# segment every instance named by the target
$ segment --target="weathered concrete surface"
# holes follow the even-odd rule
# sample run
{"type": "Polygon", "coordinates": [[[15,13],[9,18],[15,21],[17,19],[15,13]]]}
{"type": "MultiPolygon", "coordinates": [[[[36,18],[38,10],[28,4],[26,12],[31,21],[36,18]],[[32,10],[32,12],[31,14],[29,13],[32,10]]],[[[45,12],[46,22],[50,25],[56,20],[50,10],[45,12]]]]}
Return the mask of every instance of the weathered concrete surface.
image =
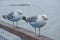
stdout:
{"type": "Polygon", "coordinates": [[[39,38],[36,34],[35,36],[35,33],[26,29],[19,27],[20,28],[13,27],[13,25],[6,23],[2,21],[0,21],[0,28],[1,28],[10,32],[24,39],[25,40],[53,40],[49,38],[41,35],[39,38]]]}

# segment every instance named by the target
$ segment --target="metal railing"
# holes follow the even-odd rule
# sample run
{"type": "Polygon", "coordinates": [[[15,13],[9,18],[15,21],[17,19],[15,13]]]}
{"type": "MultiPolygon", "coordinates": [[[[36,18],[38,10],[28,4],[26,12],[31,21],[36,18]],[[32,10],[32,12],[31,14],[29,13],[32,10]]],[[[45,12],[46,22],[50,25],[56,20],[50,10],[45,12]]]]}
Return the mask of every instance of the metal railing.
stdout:
{"type": "Polygon", "coordinates": [[[0,28],[1,28],[8,31],[9,32],[14,34],[20,37],[21,38],[25,39],[23,40],[53,40],[47,37],[41,36],[42,37],[37,37],[34,32],[31,31],[20,27],[18,28],[13,27],[13,25],[11,24],[6,23],[2,21],[0,21],[0,28]],[[41,38],[42,38],[43,39],[41,39],[41,38]]]}

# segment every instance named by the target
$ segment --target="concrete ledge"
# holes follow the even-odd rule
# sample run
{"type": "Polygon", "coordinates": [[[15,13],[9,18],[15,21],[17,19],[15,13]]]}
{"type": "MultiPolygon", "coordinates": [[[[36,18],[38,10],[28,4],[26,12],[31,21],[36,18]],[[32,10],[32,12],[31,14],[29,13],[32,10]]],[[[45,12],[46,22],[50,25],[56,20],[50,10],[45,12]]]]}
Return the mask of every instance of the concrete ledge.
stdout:
{"type": "Polygon", "coordinates": [[[0,21],[0,28],[1,28],[10,32],[24,39],[25,40],[53,40],[49,38],[44,36],[39,37],[35,36],[35,33],[26,29],[20,27],[18,28],[13,27],[13,25],[11,24],[6,23],[2,21],[0,21]]]}

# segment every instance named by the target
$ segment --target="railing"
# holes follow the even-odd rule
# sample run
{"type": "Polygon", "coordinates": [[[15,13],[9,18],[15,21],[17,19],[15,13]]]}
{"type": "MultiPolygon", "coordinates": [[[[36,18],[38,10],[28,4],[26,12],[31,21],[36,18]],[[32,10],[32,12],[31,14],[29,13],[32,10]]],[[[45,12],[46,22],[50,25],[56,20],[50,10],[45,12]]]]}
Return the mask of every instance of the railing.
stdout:
{"type": "Polygon", "coordinates": [[[44,36],[38,37],[36,36],[34,32],[28,30],[20,27],[18,28],[12,26],[14,25],[6,23],[2,21],[0,21],[0,28],[1,28],[10,32],[24,39],[25,40],[53,40],[49,38],[44,36]]]}

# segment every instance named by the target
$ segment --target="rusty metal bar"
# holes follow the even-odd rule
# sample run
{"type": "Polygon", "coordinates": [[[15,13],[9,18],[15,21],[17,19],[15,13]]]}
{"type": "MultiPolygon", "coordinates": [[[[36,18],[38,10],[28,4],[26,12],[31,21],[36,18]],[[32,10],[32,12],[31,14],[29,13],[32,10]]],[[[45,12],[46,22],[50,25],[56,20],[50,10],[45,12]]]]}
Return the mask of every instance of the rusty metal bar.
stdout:
{"type": "Polygon", "coordinates": [[[13,27],[13,25],[12,24],[9,24],[2,21],[0,21],[0,28],[4,29],[3,29],[8,31],[24,39],[24,40],[42,40],[43,39],[43,40],[48,40],[48,39],[52,40],[52,39],[45,37],[45,39],[44,39],[44,37],[41,36],[41,38],[36,36],[35,33],[26,29],[20,27],[19,28],[13,27]],[[42,39],[41,38],[42,38],[42,39]]]}

